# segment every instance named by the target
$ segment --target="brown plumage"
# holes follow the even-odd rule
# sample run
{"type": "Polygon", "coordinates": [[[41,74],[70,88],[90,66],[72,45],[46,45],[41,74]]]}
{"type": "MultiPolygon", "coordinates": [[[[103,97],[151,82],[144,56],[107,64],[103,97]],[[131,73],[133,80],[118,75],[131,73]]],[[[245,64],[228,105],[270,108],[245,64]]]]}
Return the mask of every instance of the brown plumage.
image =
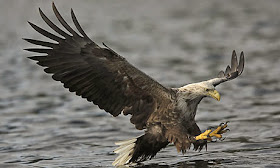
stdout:
{"type": "Polygon", "coordinates": [[[153,157],[160,150],[165,147],[170,143],[174,143],[178,151],[185,153],[193,142],[195,149],[201,149],[206,144],[206,140],[195,140],[195,136],[199,135],[201,132],[194,120],[197,106],[204,96],[211,96],[218,99],[214,92],[214,87],[221,83],[241,75],[244,67],[244,56],[242,51],[239,64],[237,62],[237,58],[235,52],[233,52],[231,68],[228,66],[225,72],[220,72],[219,77],[206,81],[194,84],[187,85],[180,88],[168,88],[163,86],[138,69],[133,66],[124,58],[108,47],[103,43],[104,47],[100,47],[87,36],[81,27],[76,18],[71,8],[71,14],[74,24],[80,34],[73,30],[61,16],[53,3],[53,10],[61,25],[69,32],[65,32],[48,19],[44,13],[39,9],[40,14],[42,18],[56,33],[60,34],[63,38],[57,36],[41,28],[30,22],[28,23],[38,32],[56,42],[48,42],[31,39],[23,39],[33,44],[45,47],[46,48],[35,48],[25,49],[28,51],[47,54],[43,56],[31,56],[30,59],[37,61],[38,65],[45,67],[45,72],[51,74],[53,79],[62,83],[70,92],[74,92],[78,95],[97,105],[114,116],[117,116],[122,113],[125,115],[131,114],[131,122],[139,130],[145,129],[145,134],[137,138],[130,140],[116,143],[122,145],[114,151],[120,155],[113,164],[116,165],[121,165],[126,163],[143,161],[153,157]]]}

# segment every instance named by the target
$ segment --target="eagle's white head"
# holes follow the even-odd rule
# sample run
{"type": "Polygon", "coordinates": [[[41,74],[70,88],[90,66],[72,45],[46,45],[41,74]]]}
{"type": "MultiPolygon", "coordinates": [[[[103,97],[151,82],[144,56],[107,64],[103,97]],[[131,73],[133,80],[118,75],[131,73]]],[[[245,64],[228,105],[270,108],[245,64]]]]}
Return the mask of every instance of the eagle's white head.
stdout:
{"type": "Polygon", "coordinates": [[[203,81],[203,82],[189,84],[182,87],[178,88],[181,95],[186,100],[193,100],[199,98],[207,97],[211,97],[217,100],[218,102],[220,99],[220,95],[218,91],[215,88],[211,82],[207,81],[203,81]]]}

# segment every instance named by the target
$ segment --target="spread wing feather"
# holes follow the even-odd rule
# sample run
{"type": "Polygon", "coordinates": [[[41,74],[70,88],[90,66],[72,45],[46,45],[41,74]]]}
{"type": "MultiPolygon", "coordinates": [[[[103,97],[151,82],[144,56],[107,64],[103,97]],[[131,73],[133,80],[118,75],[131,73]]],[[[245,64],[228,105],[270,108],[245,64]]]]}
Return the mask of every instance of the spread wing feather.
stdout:
{"type": "Polygon", "coordinates": [[[233,79],[236,78],[241,75],[244,69],[244,54],[245,53],[241,52],[239,62],[238,64],[237,56],[235,50],[233,50],[232,55],[231,62],[231,66],[228,65],[226,68],[225,73],[224,71],[220,71],[218,75],[218,78],[211,79],[208,81],[214,85],[212,86],[216,86],[222,83],[233,79]]]}
{"type": "Polygon", "coordinates": [[[131,121],[138,129],[142,129],[146,127],[146,123],[150,115],[155,111],[160,111],[164,109],[166,105],[171,102],[173,91],[164,87],[126,61],[126,60],[104,44],[105,48],[101,48],[88,37],[80,26],[72,9],[71,10],[71,15],[75,26],[81,35],[72,29],[61,16],[53,3],[53,10],[57,18],[61,24],[69,33],[65,32],[56,25],[39,9],[40,14],[42,18],[52,29],[64,38],[59,37],[49,32],[30,22],[29,23],[37,32],[57,42],[56,43],[30,39],[23,39],[35,45],[43,46],[48,48],[35,48],[25,49],[28,51],[47,54],[43,56],[33,56],[28,58],[36,61],[39,65],[43,66],[46,73],[53,74],[53,79],[62,82],[65,88],[68,88],[70,92],[74,92],[78,95],[97,105],[114,116],[118,116],[122,111],[125,115],[132,114],[131,121]]]}

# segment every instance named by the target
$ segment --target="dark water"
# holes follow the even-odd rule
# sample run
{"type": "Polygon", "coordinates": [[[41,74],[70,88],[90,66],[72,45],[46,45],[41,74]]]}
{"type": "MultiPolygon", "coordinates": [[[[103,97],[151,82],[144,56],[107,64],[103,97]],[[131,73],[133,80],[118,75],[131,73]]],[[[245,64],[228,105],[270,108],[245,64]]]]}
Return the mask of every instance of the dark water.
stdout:
{"type": "MultiPolygon", "coordinates": [[[[246,64],[244,73],[240,78],[217,87],[223,97],[219,103],[211,99],[206,99],[200,104],[196,118],[201,129],[205,129],[209,126],[215,126],[224,121],[230,120],[230,131],[223,142],[212,143],[208,145],[208,151],[195,152],[191,150],[185,155],[177,154],[175,147],[171,145],[159,153],[155,159],[144,163],[143,167],[179,168],[202,167],[280,167],[280,63],[280,2],[276,0],[217,1],[182,1],[178,0],[128,1],[83,1],[56,1],[57,6],[65,18],[70,22],[70,8],[73,8],[85,31],[99,43],[104,42],[119,53],[124,56],[133,64],[166,86],[177,87],[185,84],[208,79],[214,76],[229,63],[232,50],[239,52],[244,51],[246,58],[246,64]]],[[[25,21],[29,20],[46,28],[38,13],[38,7],[42,8],[48,16],[56,21],[51,10],[51,1],[11,0],[7,1],[1,0],[0,5],[0,115],[0,167],[110,167],[116,156],[112,152],[116,147],[113,142],[141,135],[142,131],[136,131],[129,122],[129,118],[123,117],[114,118],[90,103],[70,93],[62,87],[60,83],[54,81],[32,62],[26,59],[29,54],[21,49],[31,46],[20,38],[43,38],[39,34],[32,30],[25,21]]]]}

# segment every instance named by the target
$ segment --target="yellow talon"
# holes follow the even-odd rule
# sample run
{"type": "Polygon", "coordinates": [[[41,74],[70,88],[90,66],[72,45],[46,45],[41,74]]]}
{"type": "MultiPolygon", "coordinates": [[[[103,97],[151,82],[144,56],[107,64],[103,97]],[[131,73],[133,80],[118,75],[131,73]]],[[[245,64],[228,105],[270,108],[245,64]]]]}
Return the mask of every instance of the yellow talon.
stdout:
{"type": "Polygon", "coordinates": [[[207,130],[203,133],[202,133],[194,138],[197,140],[204,140],[210,138],[208,137],[209,133],[213,130],[207,130]]]}
{"type": "Polygon", "coordinates": [[[221,139],[222,137],[222,135],[221,134],[226,132],[226,130],[223,130],[227,127],[227,123],[225,124],[221,124],[221,125],[217,127],[217,129],[210,133],[209,136],[211,137],[215,136],[216,138],[221,139]]]}
{"type": "Polygon", "coordinates": [[[221,126],[218,126],[217,129],[210,133],[209,136],[212,137],[214,136],[220,139],[221,138],[223,137],[219,134],[218,133],[220,132],[221,128],[221,126]]]}
{"type": "Polygon", "coordinates": [[[222,137],[222,135],[218,134],[212,134],[209,136],[213,137],[214,136],[219,139],[223,138],[222,137]]]}
{"type": "Polygon", "coordinates": [[[222,134],[226,132],[228,131],[224,129],[227,127],[227,121],[225,124],[221,123],[223,124],[219,124],[221,125],[219,126],[213,131],[209,129],[210,130],[207,130],[203,133],[202,133],[194,138],[197,140],[205,140],[212,141],[212,138],[210,137],[215,137],[219,139],[223,138],[222,137],[221,133],[222,134]]]}

